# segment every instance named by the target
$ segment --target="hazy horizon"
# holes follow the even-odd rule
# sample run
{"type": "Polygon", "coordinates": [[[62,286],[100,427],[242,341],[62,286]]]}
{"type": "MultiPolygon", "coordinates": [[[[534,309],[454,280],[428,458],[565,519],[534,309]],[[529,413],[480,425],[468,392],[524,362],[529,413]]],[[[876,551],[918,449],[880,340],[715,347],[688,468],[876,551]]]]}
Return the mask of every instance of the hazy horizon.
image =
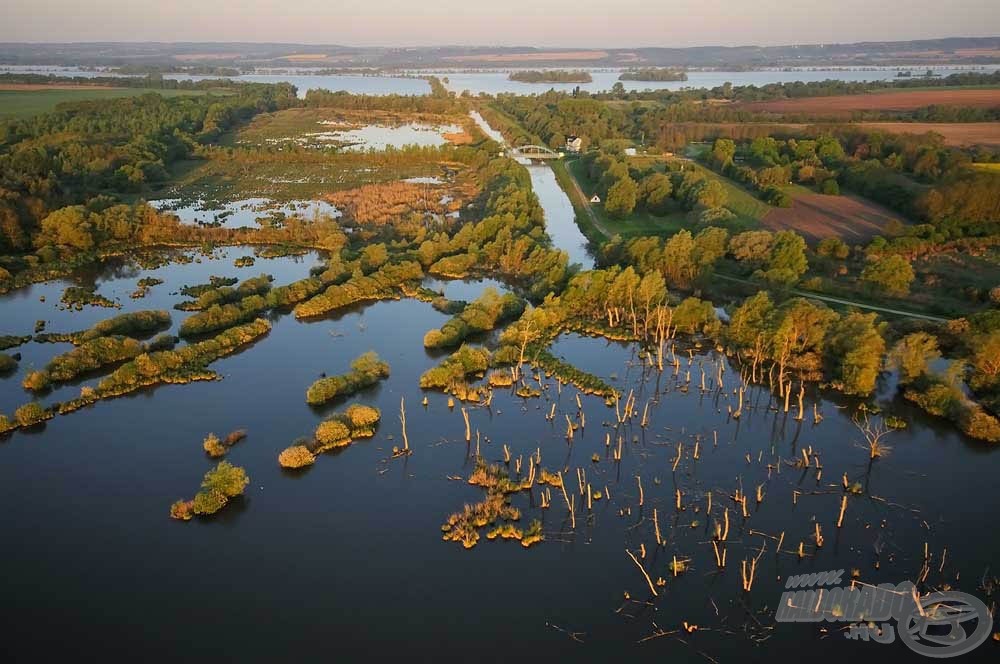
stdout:
{"type": "Polygon", "coordinates": [[[150,0],[96,0],[84,6],[68,0],[11,0],[5,10],[6,20],[0,28],[0,41],[14,43],[160,42],[244,42],[373,47],[483,46],[620,48],[627,47],[766,46],[1000,36],[1000,14],[992,1],[957,0],[944,9],[939,2],[894,0],[876,3],[865,0],[845,0],[837,5],[813,0],[791,4],[782,0],[763,0],[753,4],[732,0],[678,0],[669,4],[652,5],[642,0],[621,0],[612,7],[570,0],[552,0],[542,3],[525,0],[508,0],[503,6],[471,0],[442,0],[423,4],[393,0],[369,0],[361,6],[305,0],[294,2],[220,0],[212,3],[177,0],[168,7],[150,0]]]}

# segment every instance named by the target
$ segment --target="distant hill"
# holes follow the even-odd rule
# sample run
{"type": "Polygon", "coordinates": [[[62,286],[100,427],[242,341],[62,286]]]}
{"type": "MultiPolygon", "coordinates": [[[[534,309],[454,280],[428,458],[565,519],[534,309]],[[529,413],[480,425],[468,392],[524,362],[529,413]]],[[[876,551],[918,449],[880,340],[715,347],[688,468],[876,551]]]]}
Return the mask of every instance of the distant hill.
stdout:
{"type": "Polygon", "coordinates": [[[218,67],[426,68],[543,67],[707,67],[731,69],[804,66],[862,66],[916,64],[988,64],[1000,62],[1000,37],[967,38],[957,37],[929,40],[774,46],[707,46],[683,48],[642,47],[633,49],[500,47],[469,47],[453,46],[408,48],[324,46],[276,43],[91,43],[45,44],[0,43],[0,64],[87,66],[117,66],[211,65],[218,67]]]}

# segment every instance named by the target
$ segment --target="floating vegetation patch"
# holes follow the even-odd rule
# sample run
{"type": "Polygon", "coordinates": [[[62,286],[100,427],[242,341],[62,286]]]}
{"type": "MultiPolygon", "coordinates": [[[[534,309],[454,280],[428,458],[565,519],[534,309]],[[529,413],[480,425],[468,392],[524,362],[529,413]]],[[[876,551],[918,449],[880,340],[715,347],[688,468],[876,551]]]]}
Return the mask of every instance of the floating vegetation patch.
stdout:
{"type": "Polygon", "coordinates": [[[18,336],[14,335],[0,335],[0,351],[1,351],[16,347],[28,342],[32,339],[31,335],[18,336]]]}
{"type": "Polygon", "coordinates": [[[206,436],[203,442],[203,450],[212,458],[220,458],[224,456],[232,446],[246,438],[247,434],[245,430],[236,430],[227,435],[224,439],[220,439],[216,434],[210,433],[206,436]]]}
{"type": "Polygon", "coordinates": [[[234,260],[234,266],[238,268],[247,267],[253,266],[257,260],[252,256],[243,256],[234,260]]]}
{"type": "Polygon", "coordinates": [[[133,299],[140,299],[146,297],[152,287],[164,283],[164,281],[160,279],[151,277],[147,277],[140,279],[137,283],[137,289],[129,296],[133,299]]]}
{"type": "Polygon", "coordinates": [[[475,468],[468,479],[468,483],[483,488],[487,493],[483,501],[471,505],[466,504],[462,510],[451,515],[441,527],[444,540],[459,542],[468,550],[479,542],[481,529],[492,526],[487,535],[488,539],[500,538],[517,540],[527,547],[544,540],[540,522],[534,520],[524,532],[513,523],[521,519],[521,511],[510,504],[510,495],[531,488],[531,480],[512,481],[505,467],[499,464],[489,465],[481,457],[477,457],[475,468]]]}
{"type": "Polygon", "coordinates": [[[316,381],[307,389],[306,400],[310,405],[320,405],[338,397],[345,396],[374,385],[383,379],[389,377],[390,369],[388,364],[380,359],[376,353],[368,352],[355,359],[351,364],[351,371],[337,376],[324,377],[316,381]]]}
{"type": "Polygon", "coordinates": [[[170,511],[170,517],[179,520],[188,521],[196,515],[203,516],[209,516],[219,511],[232,499],[242,494],[249,483],[249,478],[243,468],[232,465],[225,461],[221,461],[216,467],[205,474],[201,485],[201,489],[192,500],[179,500],[172,504],[170,511]]]}
{"type": "Polygon", "coordinates": [[[17,368],[18,360],[13,356],[0,352],[0,374],[4,374],[12,372],[17,368]]]}
{"type": "Polygon", "coordinates": [[[356,439],[373,437],[382,415],[378,408],[359,404],[352,404],[345,410],[320,423],[317,427],[312,440],[301,440],[279,453],[278,462],[283,468],[296,469],[312,465],[318,455],[329,450],[348,446],[356,439]]]}
{"type": "Polygon", "coordinates": [[[287,469],[298,469],[312,465],[315,461],[316,457],[306,445],[294,445],[282,451],[277,458],[280,466],[287,469]]]}
{"type": "Polygon", "coordinates": [[[181,294],[196,293],[193,300],[177,304],[174,308],[183,311],[202,311],[214,306],[238,301],[253,295],[263,294],[270,290],[273,279],[272,275],[262,274],[256,277],[245,280],[234,289],[229,279],[220,280],[218,286],[201,285],[193,287],[186,287],[181,290],[181,294]]]}
{"type": "Polygon", "coordinates": [[[39,391],[49,388],[52,384],[70,381],[81,375],[108,365],[135,358],[146,350],[143,344],[133,338],[118,336],[108,336],[86,341],[68,352],[57,356],[50,361],[43,370],[30,372],[21,383],[26,390],[39,391]]]}
{"type": "Polygon", "coordinates": [[[544,349],[531,354],[531,362],[532,366],[542,370],[549,376],[554,376],[565,384],[572,384],[585,394],[590,394],[612,399],[618,392],[600,378],[594,375],[581,370],[549,353],[544,349]]]}
{"type": "Polygon", "coordinates": [[[209,283],[183,286],[179,291],[181,295],[191,298],[197,298],[206,292],[218,289],[224,287],[236,285],[240,280],[236,277],[222,277],[212,275],[210,279],[209,283]]]}
{"type": "Polygon", "coordinates": [[[292,306],[314,296],[333,281],[340,279],[341,273],[337,269],[327,271],[316,277],[309,277],[284,286],[271,289],[263,295],[257,294],[251,295],[233,303],[221,305],[216,304],[191,316],[182,323],[179,332],[182,336],[198,335],[226,328],[247,321],[272,308],[292,306]]]}
{"type": "Polygon", "coordinates": [[[484,348],[464,345],[438,365],[425,372],[420,378],[420,387],[426,389],[436,389],[455,396],[462,400],[469,401],[475,401],[479,399],[478,390],[469,387],[466,380],[471,376],[482,376],[489,369],[491,357],[490,352],[484,348]]]}
{"type": "Polygon", "coordinates": [[[417,281],[424,277],[419,263],[413,262],[402,263],[385,265],[370,275],[353,277],[343,284],[332,285],[323,292],[296,306],[294,315],[298,318],[318,316],[358,302],[397,298],[403,283],[417,281]]]}
{"type": "Polygon", "coordinates": [[[68,308],[73,308],[79,311],[85,306],[94,306],[110,308],[121,308],[120,304],[96,293],[93,287],[89,288],[77,287],[73,286],[65,289],[61,298],[61,302],[68,308]]]}
{"type": "MultiPolygon", "coordinates": [[[[206,368],[208,364],[235,351],[267,334],[271,328],[270,323],[262,318],[251,323],[230,329],[210,339],[177,349],[141,354],[133,360],[124,364],[99,382],[96,388],[84,386],[79,397],[66,402],[55,404],[48,410],[50,418],[54,413],[67,414],[93,404],[100,400],[125,395],[147,387],[162,384],[182,384],[200,380],[219,380],[218,374],[206,368]]],[[[29,426],[17,420],[16,426],[29,426]]]]}
{"type": "Polygon", "coordinates": [[[457,346],[470,336],[492,330],[499,324],[520,316],[524,310],[524,302],[514,294],[500,295],[494,288],[487,288],[480,298],[470,304],[460,313],[443,325],[440,329],[429,331],[424,338],[424,346],[428,348],[445,348],[457,346]]]}
{"type": "Polygon", "coordinates": [[[87,330],[68,333],[44,333],[36,335],[34,341],[41,343],[71,343],[78,345],[106,336],[118,335],[133,337],[145,337],[165,328],[169,328],[171,324],[171,315],[165,310],[144,310],[119,315],[99,322],[87,330]]]}
{"type": "Polygon", "coordinates": [[[0,434],[6,433],[15,429],[31,427],[54,417],[55,413],[54,409],[48,409],[38,402],[29,402],[16,409],[12,418],[8,418],[6,415],[0,414],[0,434]]]}

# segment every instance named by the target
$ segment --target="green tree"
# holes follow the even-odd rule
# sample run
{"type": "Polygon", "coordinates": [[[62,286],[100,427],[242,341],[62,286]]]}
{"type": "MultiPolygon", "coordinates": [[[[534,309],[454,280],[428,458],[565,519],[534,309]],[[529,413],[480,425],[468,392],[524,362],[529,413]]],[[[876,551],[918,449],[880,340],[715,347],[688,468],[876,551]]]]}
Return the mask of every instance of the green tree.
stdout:
{"type": "Polygon", "coordinates": [[[42,220],[40,232],[35,240],[35,244],[40,247],[48,244],[61,245],[84,251],[94,247],[93,229],[89,221],[89,214],[83,206],[72,206],[58,209],[51,213],[42,220]]]}
{"type": "Polygon", "coordinates": [[[795,298],[785,302],[775,313],[772,339],[770,343],[772,358],[779,366],[779,376],[783,379],[786,368],[795,368],[804,373],[818,374],[822,366],[824,342],[830,326],[837,318],[837,314],[824,305],[802,298],[795,298]]]}
{"type": "Polygon", "coordinates": [[[850,248],[842,239],[835,237],[831,237],[821,240],[816,249],[817,255],[824,257],[840,260],[846,259],[850,253],[850,248]]]}
{"type": "Polygon", "coordinates": [[[700,274],[704,274],[713,267],[716,262],[725,255],[729,233],[726,229],[715,227],[708,227],[699,232],[694,238],[694,245],[692,251],[692,258],[697,266],[700,274]]]}
{"type": "Polygon", "coordinates": [[[244,469],[233,465],[223,460],[216,467],[205,474],[202,484],[202,490],[218,493],[228,499],[241,494],[249,483],[249,479],[244,469]]]}
{"type": "Polygon", "coordinates": [[[758,291],[756,295],[746,298],[732,314],[726,333],[727,340],[739,347],[752,351],[755,358],[762,359],[769,354],[770,350],[772,320],[775,312],[775,307],[767,291],[758,291]]]}
{"type": "Polygon", "coordinates": [[[797,282],[807,269],[808,264],[805,252],[806,245],[804,239],[793,231],[781,231],[775,234],[769,258],[763,276],[767,281],[777,284],[789,286],[797,282]]]}
{"type": "Polygon", "coordinates": [[[894,345],[889,354],[887,360],[888,367],[899,370],[900,376],[900,382],[906,384],[916,381],[928,373],[930,364],[941,357],[937,339],[933,336],[925,332],[915,332],[904,337],[894,345]]]}
{"type": "Polygon", "coordinates": [[[667,282],[672,286],[682,288],[688,288],[696,275],[696,265],[694,259],[694,240],[689,230],[682,230],[672,236],[666,243],[663,250],[662,268],[667,282]]]}
{"type": "Polygon", "coordinates": [[[890,296],[901,297],[908,295],[910,286],[916,276],[909,260],[897,254],[891,254],[875,260],[867,265],[861,273],[861,280],[874,290],[890,296]]]}
{"type": "Polygon", "coordinates": [[[719,208],[725,205],[728,199],[726,191],[722,184],[717,180],[709,180],[705,179],[692,190],[692,194],[689,198],[689,207],[719,208]]]}
{"type": "Polygon", "coordinates": [[[876,323],[877,314],[873,313],[866,314],[851,312],[832,324],[826,343],[827,361],[832,377],[842,383],[844,393],[861,396],[869,394],[874,390],[885,349],[885,342],[876,323]]]}
{"type": "Polygon", "coordinates": [[[624,218],[632,213],[636,205],[636,200],[638,192],[636,182],[629,177],[625,176],[610,187],[605,204],[605,209],[610,216],[618,218],[624,218]]]}
{"type": "Polygon", "coordinates": [[[720,138],[715,141],[710,156],[711,163],[717,168],[721,170],[726,168],[732,164],[735,156],[736,148],[734,141],[730,139],[720,138]]]}
{"type": "Polygon", "coordinates": [[[640,191],[639,196],[647,210],[654,214],[661,215],[667,212],[671,203],[671,195],[673,191],[673,186],[670,178],[661,173],[653,173],[642,180],[640,184],[640,191]]]}
{"type": "Polygon", "coordinates": [[[771,258],[772,248],[774,244],[774,234],[765,230],[746,231],[733,236],[729,243],[729,251],[738,262],[746,264],[751,269],[762,266],[771,258]]]}

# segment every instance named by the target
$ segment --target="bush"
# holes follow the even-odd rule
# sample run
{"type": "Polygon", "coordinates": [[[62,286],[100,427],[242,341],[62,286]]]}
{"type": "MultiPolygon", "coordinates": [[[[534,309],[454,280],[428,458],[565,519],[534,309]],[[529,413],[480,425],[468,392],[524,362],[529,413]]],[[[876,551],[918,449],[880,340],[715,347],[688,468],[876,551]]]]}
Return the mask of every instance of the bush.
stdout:
{"type": "Polygon", "coordinates": [[[101,321],[88,330],[80,334],[80,343],[104,336],[119,335],[134,337],[140,337],[171,326],[171,316],[167,311],[159,310],[147,310],[123,314],[101,321]]]}
{"type": "Polygon", "coordinates": [[[18,361],[13,357],[4,353],[0,353],[0,374],[10,372],[17,368],[18,361]]]}
{"type": "Polygon", "coordinates": [[[967,409],[963,414],[959,422],[962,431],[971,437],[990,442],[1000,442],[1000,420],[984,411],[981,407],[975,406],[967,409]]]}
{"type": "Polygon", "coordinates": [[[840,195],[840,188],[837,180],[833,178],[830,178],[823,181],[820,186],[820,193],[827,195],[840,195]]]}
{"type": "Polygon", "coordinates": [[[374,407],[360,404],[353,404],[346,409],[344,417],[349,424],[352,435],[357,436],[361,434],[373,435],[375,426],[378,424],[381,418],[381,413],[379,409],[374,407]]]}
{"type": "Polygon", "coordinates": [[[789,208],[792,207],[793,201],[790,195],[776,187],[768,187],[762,192],[762,197],[766,202],[775,207],[789,208]]]}
{"type": "Polygon", "coordinates": [[[915,273],[911,264],[906,258],[897,254],[890,254],[868,264],[861,273],[861,280],[876,292],[881,292],[890,296],[903,297],[909,294],[910,285],[915,278],[915,273]]]}
{"type": "Polygon", "coordinates": [[[194,502],[181,499],[171,505],[170,512],[170,517],[174,519],[186,521],[190,520],[194,515],[194,502]]]}
{"type": "Polygon", "coordinates": [[[698,223],[702,225],[717,225],[729,223],[736,219],[736,215],[728,209],[724,207],[712,207],[702,210],[698,215],[698,223]]]}
{"type": "Polygon", "coordinates": [[[32,402],[23,405],[15,410],[14,415],[14,420],[19,426],[26,427],[39,423],[52,417],[51,413],[47,412],[39,402],[32,402]]]}
{"type": "Polygon", "coordinates": [[[222,444],[220,440],[214,433],[210,433],[203,441],[203,448],[208,455],[213,458],[218,458],[224,456],[226,452],[226,447],[222,444]]]}
{"type": "Polygon", "coordinates": [[[192,502],[192,511],[198,515],[210,515],[215,513],[224,507],[228,500],[225,496],[218,492],[214,491],[202,491],[196,494],[192,502]]]}
{"type": "Polygon", "coordinates": [[[420,376],[420,388],[447,389],[457,382],[463,381],[467,376],[484,372],[490,367],[490,354],[488,350],[464,345],[437,366],[430,369],[420,376]]]}
{"type": "Polygon", "coordinates": [[[835,237],[829,237],[821,240],[816,249],[816,253],[821,256],[839,260],[844,260],[850,255],[850,248],[842,239],[835,237]]]}
{"type": "Polygon", "coordinates": [[[342,447],[351,444],[351,432],[347,425],[336,419],[331,419],[323,422],[319,424],[314,434],[320,451],[336,447],[342,447]]]}
{"type": "Polygon", "coordinates": [[[23,385],[28,390],[38,390],[46,388],[52,383],[67,382],[85,373],[107,365],[135,358],[143,352],[142,343],[127,337],[113,336],[111,337],[99,337],[86,342],[66,353],[57,356],[50,361],[44,371],[33,372],[24,378],[23,385]]]}
{"type": "Polygon", "coordinates": [[[499,324],[520,316],[524,309],[524,304],[516,295],[508,294],[501,296],[494,288],[487,288],[481,297],[469,305],[459,314],[444,324],[440,329],[429,331],[424,338],[424,346],[428,348],[443,348],[456,346],[472,335],[492,330],[499,324]]]}
{"type": "Polygon", "coordinates": [[[323,378],[314,382],[307,390],[306,401],[311,405],[319,405],[329,401],[339,396],[348,395],[368,387],[389,376],[390,370],[389,365],[380,359],[376,353],[368,352],[357,358],[351,363],[351,371],[341,375],[323,378]]]}
{"type": "Polygon", "coordinates": [[[295,469],[304,467],[314,464],[316,457],[307,447],[300,445],[296,445],[283,450],[279,455],[278,460],[280,465],[284,468],[295,469]]]}
{"type": "Polygon", "coordinates": [[[218,492],[228,499],[241,494],[249,483],[249,479],[244,469],[230,464],[226,461],[222,461],[205,475],[202,484],[202,489],[218,492]]]}

